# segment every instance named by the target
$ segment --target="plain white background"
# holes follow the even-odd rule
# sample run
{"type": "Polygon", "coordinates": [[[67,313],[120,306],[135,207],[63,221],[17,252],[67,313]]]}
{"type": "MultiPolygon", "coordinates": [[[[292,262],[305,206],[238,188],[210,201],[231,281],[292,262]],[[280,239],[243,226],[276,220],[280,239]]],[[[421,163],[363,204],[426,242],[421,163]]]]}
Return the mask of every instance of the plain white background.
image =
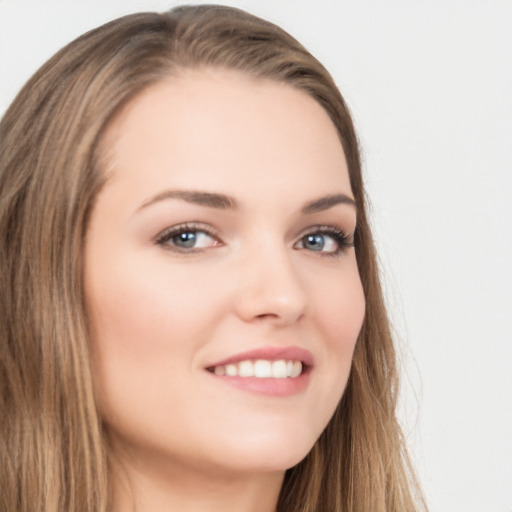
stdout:
{"type": "MultiPolygon", "coordinates": [[[[298,39],[329,68],[351,107],[360,136],[372,214],[388,299],[404,367],[403,393],[400,414],[432,512],[512,512],[512,126],[512,1],[498,0],[373,1],[369,0],[241,0],[226,2],[278,23],[298,39]]],[[[178,3],[170,0],[48,1],[0,0],[0,113],[4,112],[20,88],[35,70],[60,47],[83,32],[120,15],[141,10],[164,10],[178,3]]]]}

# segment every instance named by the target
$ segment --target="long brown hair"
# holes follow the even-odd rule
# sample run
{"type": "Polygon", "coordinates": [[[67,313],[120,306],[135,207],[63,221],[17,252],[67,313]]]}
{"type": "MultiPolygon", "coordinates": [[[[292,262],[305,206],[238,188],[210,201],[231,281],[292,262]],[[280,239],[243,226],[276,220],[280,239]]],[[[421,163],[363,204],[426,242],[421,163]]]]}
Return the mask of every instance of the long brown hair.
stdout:
{"type": "Polygon", "coordinates": [[[418,510],[424,506],[395,414],[398,381],[393,344],[380,286],[375,252],[367,217],[357,138],[347,106],[327,70],[294,39],[277,26],[236,9],[218,6],[178,7],[165,14],[143,13],[122,17],[79,37],[56,54],[26,84],[4,116],[0,128],[0,510],[26,512],[98,512],[108,508],[108,472],[101,423],[95,406],[88,350],[88,325],[83,290],[83,250],[88,218],[96,196],[106,178],[102,168],[101,137],[111,119],[128,101],[148,86],[185,68],[211,67],[232,69],[303,89],[323,106],[336,126],[346,157],[357,210],[356,254],[366,299],[366,317],[357,343],[347,388],[330,423],[304,461],[287,471],[278,504],[279,512],[321,512],[340,511],[395,512],[418,510]]]}

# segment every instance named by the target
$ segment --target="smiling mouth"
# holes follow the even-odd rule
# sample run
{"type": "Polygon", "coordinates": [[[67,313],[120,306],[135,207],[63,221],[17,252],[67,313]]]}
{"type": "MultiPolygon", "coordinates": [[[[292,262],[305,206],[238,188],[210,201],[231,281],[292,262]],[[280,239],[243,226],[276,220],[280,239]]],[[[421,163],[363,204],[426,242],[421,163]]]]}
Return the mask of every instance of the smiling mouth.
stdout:
{"type": "Polygon", "coordinates": [[[234,363],[213,366],[206,369],[218,376],[254,378],[269,379],[267,378],[278,379],[294,379],[298,377],[305,371],[306,367],[300,360],[284,360],[286,359],[272,360],[259,359],[255,360],[244,360],[234,363]]]}

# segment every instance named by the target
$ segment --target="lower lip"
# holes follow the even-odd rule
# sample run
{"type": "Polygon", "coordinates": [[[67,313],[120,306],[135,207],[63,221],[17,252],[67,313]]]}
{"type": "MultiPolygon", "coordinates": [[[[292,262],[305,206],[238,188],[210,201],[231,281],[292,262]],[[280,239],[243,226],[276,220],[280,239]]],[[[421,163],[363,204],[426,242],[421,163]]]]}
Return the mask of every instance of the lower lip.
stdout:
{"type": "Polygon", "coordinates": [[[284,397],[298,394],[304,391],[308,385],[310,377],[310,371],[305,371],[300,376],[293,378],[280,378],[282,379],[270,378],[240,377],[218,376],[211,372],[208,372],[213,378],[244,391],[256,394],[269,396],[284,397]]]}

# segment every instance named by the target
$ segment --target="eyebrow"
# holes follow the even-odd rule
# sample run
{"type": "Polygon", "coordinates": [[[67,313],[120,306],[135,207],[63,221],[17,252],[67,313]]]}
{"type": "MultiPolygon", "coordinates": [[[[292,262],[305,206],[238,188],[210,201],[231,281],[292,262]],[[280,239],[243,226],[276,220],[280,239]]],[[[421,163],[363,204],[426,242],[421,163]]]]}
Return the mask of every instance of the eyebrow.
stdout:
{"type": "MultiPolygon", "coordinates": [[[[239,208],[238,201],[234,198],[223,194],[200,191],[176,190],[167,190],[156,195],[145,202],[140,206],[139,210],[143,209],[158,202],[169,199],[178,199],[201,206],[218,209],[231,210],[235,210],[239,208]]],[[[344,204],[356,207],[356,203],[354,199],[345,194],[340,193],[324,196],[306,203],[301,210],[301,214],[312,214],[329,209],[340,204],[344,204]]]]}
{"type": "Polygon", "coordinates": [[[234,210],[238,208],[238,202],[233,198],[222,194],[198,191],[176,190],[167,190],[155,196],[143,203],[139,210],[147,207],[155,203],[168,199],[180,199],[189,203],[196,204],[202,206],[219,209],[225,209],[234,210]]]}
{"type": "Polygon", "coordinates": [[[356,207],[356,203],[355,200],[347,195],[339,193],[341,194],[337,194],[329,195],[313,200],[309,202],[304,205],[301,211],[304,214],[310,214],[326,210],[340,204],[344,204],[356,207]]]}

